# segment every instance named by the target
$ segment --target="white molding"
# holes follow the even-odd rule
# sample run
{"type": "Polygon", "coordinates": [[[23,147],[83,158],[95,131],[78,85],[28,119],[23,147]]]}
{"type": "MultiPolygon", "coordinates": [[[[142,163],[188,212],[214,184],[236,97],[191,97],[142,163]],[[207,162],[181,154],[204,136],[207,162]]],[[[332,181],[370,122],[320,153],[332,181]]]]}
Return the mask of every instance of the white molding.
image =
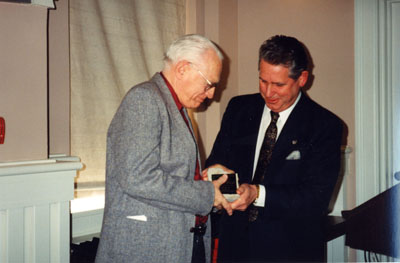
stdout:
{"type": "MultiPolygon", "coordinates": [[[[399,12],[396,17],[400,17],[400,8],[394,10],[393,6],[400,4],[400,0],[355,0],[355,115],[356,125],[355,129],[356,191],[356,205],[359,205],[394,185],[394,170],[393,161],[394,149],[393,145],[396,140],[394,134],[393,122],[394,118],[394,96],[396,87],[392,83],[393,75],[399,74],[392,61],[394,49],[396,45],[393,41],[394,28],[398,30],[398,26],[392,19],[393,11],[399,12]]],[[[363,255],[359,251],[358,259],[363,259],[363,255]]]]}
{"type": "Polygon", "coordinates": [[[341,216],[341,212],[348,209],[347,206],[347,200],[345,194],[343,194],[347,192],[346,178],[351,177],[350,170],[351,163],[350,162],[350,156],[353,151],[350,146],[342,146],[341,151],[341,166],[339,176],[329,205],[329,209],[333,209],[332,210],[329,215],[341,216]]]}
{"type": "Polygon", "coordinates": [[[48,159],[44,159],[42,160],[32,160],[22,161],[4,162],[0,162],[0,168],[4,167],[19,166],[24,165],[39,164],[43,164],[54,163],[57,161],[55,160],[48,159]]]}
{"type": "Polygon", "coordinates": [[[379,193],[379,181],[377,177],[379,173],[378,161],[378,150],[379,140],[378,119],[379,93],[377,89],[378,83],[378,69],[377,65],[378,57],[377,51],[378,49],[377,33],[378,34],[377,22],[378,18],[377,9],[378,4],[376,0],[355,0],[355,98],[356,118],[355,137],[356,141],[355,148],[356,180],[356,201],[358,205],[379,193]]]}
{"type": "Polygon", "coordinates": [[[77,170],[82,168],[81,162],[52,160],[48,161],[39,160],[28,162],[16,162],[4,164],[0,167],[0,191],[1,195],[0,202],[0,262],[69,262],[70,246],[70,202],[74,195],[74,179],[77,170]]]}
{"type": "Polygon", "coordinates": [[[0,177],[14,175],[24,174],[28,173],[32,174],[53,172],[75,170],[79,170],[83,167],[82,163],[74,161],[62,161],[52,160],[42,160],[22,162],[16,162],[2,163],[0,166],[0,177]]]}
{"type": "Polygon", "coordinates": [[[355,66],[356,120],[356,160],[357,182],[357,203],[358,205],[393,185],[393,160],[392,156],[393,134],[392,126],[393,112],[393,96],[394,88],[392,84],[392,33],[391,8],[400,2],[399,0],[356,0],[355,5],[355,66]]]}
{"type": "Polygon", "coordinates": [[[393,119],[393,95],[395,91],[392,81],[392,74],[398,74],[393,71],[392,58],[392,39],[393,29],[399,25],[392,25],[392,9],[395,4],[400,4],[400,0],[355,0],[355,56],[356,132],[356,165],[357,205],[361,204],[379,193],[393,186],[393,145],[394,141],[392,125],[393,119]]]}
{"type": "MultiPolygon", "coordinates": [[[[341,168],[339,178],[336,187],[341,187],[336,197],[335,198],[335,193],[338,189],[335,189],[333,198],[330,202],[335,201],[333,210],[329,215],[340,216],[342,211],[347,209],[347,202],[345,194],[343,194],[347,192],[347,187],[345,178],[351,177],[350,168],[351,165],[350,160],[350,156],[352,152],[352,148],[348,146],[344,146],[341,150],[341,168]]],[[[346,237],[342,236],[328,242],[327,243],[327,262],[348,262],[348,249],[345,245],[345,238],[346,237]]]]}
{"type": "MultiPolygon", "coordinates": [[[[8,262],[7,255],[8,255],[7,250],[8,252],[8,243],[6,238],[0,238],[0,262],[8,262]]],[[[7,220],[8,216],[8,211],[4,210],[0,210],[0,233],[7,233],[8,224],[7,220]]]]}
{"type": "Polygon", "coordinates": [[[12,3],[17,4],[21,4],[32,5],[44,7],[50,8],[54,9],[55,7],[55,3],[53,2],[57,0],[37,0],[21,1],[17,1],[3,0],[3,1],[12,3]]]}
{"type": "Polygon", "coordinates": [[[400,110],[395,108],[399,106],[400,98],[400,79],[399,75],[400,69],[400,54],[399,50],[400,40],[400,32],[399,28],[400,16],[400,0],[387,0],[381,3],[384,14],[382,17],[381,25],[385,27],[385,39],[387,40],[385,58],[386,58],[385,65],[386,65],[385,72],[387,91],[387,109],[388,129],[387,134],[389,139],[387,143],[389,150],[388,148],[386,159],[388,186],[390,187],[397,183],[393,176],[396,171],[400,168],[399,164],[394,162],[398,162],[400,153],[395,151],[400,151],[398,134],[400,134],[398,131],[400,123],[398,123],[400,110]],[[393,145],[398,144],[397,147],[393,145]]]}
{"type": "Polygon", "coordinates": [[[91,241],[95,237],[100,237],[101,227],[102,225],[104,208],[94,210],[78,212],[76,213],[72,213],[72,243],[78,244],[85,241],[91,241]]]}
{"type": "Polygon", "coordinates": [[[55,8],[54,0],[31,0],[31,4],[36,5],[44,6],[50,8],[55,8]]]}
{"type": "MultiPolygon", "coordinates": [[[[391,58],[389,64],[391,69],[389,79],[390,83],[389,84],[392,88],[391,98],[392,98],[392,109],[393,130],[392,128],[393,136],[393,143],[392,141],[393,149],[393,157],[391,165],[393,168],[393,173],[400,171],[400,153],[398,152],[400,148],[400,111],[399,107],[400,99],[400,52],[399,48],[400,38],[400,32],[399,28],[400,20],[400,0],[395,1],[389,1],[391,11],[388,16],[388,24],[391,25],[388,29],[390,35],[392,46],[388,48],[390,52],[387,57],[391,58]]],[[[393,185],[399,182],[398,180],[394,180],[393,185]]]]}

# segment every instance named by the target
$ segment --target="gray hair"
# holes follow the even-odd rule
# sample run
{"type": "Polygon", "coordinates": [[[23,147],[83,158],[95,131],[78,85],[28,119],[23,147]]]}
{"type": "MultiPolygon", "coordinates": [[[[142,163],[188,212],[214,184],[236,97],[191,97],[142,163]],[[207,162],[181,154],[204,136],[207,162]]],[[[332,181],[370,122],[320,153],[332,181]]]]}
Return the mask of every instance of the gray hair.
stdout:
{"type": "Polygon", "coordinates": [[[215,44],[208,39],[200,35],[193,34],[189,34],[181,37],[174,41],[169,47],[164,57],[164,66],[166,69],[170,65],[178,62],[184,60],[194,63],[202,63],[202,56],[206,51],[211,49],[214,50],[221,61],[224,59],[222,54],[215,44]]]}
{"type": "Polygon", "coordinates": [[[289,77],[297,81],[303,71],[307,71],[309,65],[309,61],[306,50],[305,46],[299,41],[296,38],[283,35],[277,35],[270,38],[264,42],[261,46],[259,50],[259,67],[262,60],[270,64],[275,65],[283,65],[289,69],[289,77]]]}

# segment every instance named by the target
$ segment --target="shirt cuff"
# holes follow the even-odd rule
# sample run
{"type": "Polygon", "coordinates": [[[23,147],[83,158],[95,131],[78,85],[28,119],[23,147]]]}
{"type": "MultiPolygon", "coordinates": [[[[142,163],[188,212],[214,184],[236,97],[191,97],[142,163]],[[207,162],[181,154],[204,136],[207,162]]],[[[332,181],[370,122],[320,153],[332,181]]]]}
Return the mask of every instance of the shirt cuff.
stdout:
{"type": "Polygon", "coordinates": [[[258,198],[253,202],[254,206],[260,207],[264,207],[265,205],[266,190],[264,186],[260,184],[259,187],[259,194],[258,198]]]}

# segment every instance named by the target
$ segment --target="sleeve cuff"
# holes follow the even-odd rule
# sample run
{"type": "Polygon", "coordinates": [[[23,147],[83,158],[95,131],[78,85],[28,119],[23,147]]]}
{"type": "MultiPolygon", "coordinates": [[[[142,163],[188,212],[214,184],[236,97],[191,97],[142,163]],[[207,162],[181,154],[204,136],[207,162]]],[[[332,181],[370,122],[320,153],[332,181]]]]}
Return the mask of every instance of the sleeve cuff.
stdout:
{"type": "Polygon", "coordinates": [[[264,186],[260,184],[259,187],[259,194],[258,198],[253,202],[254,206],[260,207],[264,207],[265,205],[266,190],[264,186]]]}

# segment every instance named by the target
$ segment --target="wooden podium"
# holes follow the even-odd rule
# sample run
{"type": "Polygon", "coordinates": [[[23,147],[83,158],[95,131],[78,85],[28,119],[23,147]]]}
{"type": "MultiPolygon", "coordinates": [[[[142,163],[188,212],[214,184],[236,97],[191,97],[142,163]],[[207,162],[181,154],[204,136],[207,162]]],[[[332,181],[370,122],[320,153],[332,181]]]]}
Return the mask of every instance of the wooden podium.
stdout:
{"type": "Polygon", "coordinates": [[[353,248],[385,255],[396,258],[400,258],[400,185],[398,184],[351,210],[347,211],[342,211],[344,222],[345,245],[353,248]]]}

